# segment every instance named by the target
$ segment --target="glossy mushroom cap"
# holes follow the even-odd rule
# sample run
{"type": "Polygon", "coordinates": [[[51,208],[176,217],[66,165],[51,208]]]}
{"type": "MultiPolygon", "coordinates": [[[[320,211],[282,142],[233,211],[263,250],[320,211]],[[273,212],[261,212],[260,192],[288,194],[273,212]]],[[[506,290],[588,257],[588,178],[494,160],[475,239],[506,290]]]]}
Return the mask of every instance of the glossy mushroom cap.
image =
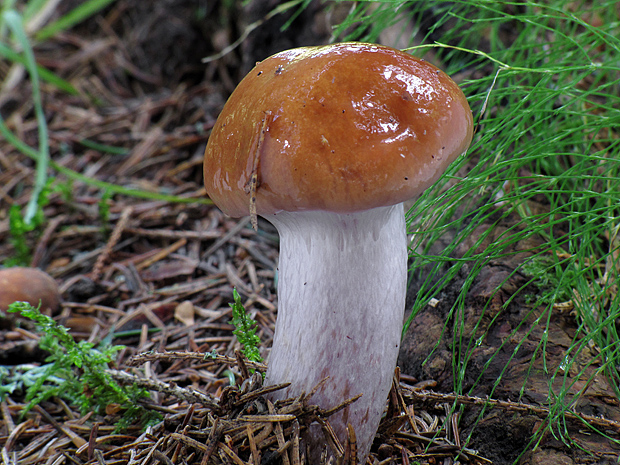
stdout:
{"type": "Polygon", "coordinates": [[[347,213],[396,204],[419,195],[437,179],[454,159],[466,150],[472,138],[472,115],[465,97],[457,85],[443,72],[427,62],[393,48],[365,43],[342,43],[324,46],[299,48],[278,53],[257,64],[231,95],[214,127],[205,152],[205,184],[209,197],[226,213],[235,217],[249,214],[251,173],[257,174],[256,205],[258,214],[267,215],[281,211],[323,210],[340,213],[347,213]]]}

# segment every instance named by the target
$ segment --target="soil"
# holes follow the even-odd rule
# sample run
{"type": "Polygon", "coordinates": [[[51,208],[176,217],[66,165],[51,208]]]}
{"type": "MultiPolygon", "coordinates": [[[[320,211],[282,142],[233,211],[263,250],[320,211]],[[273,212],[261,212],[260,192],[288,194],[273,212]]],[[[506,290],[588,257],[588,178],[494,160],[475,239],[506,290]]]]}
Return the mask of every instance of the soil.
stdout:
{"type": "MultiPolygon", "coordinates": [[[[115,333],[114,342],[127,346],[117,362],[120,368],[133,355],[151,350],[217,352],[234,356],[236,345],[229,320],[233,286],[240,290],[247,310],[257,320],[264,353],[271,343],[276,308],[275,267],[277,260],[277,235],[269,224],[260,220],[258,234],[251,230],[247,220],[228,219],[203,199],[201,160],[208,133],[228,95],[253,64],[277,51],[298,46],[324,44],[330,40],[330,28],[343,14],[312,1],[283,32],[281,26],[296,13],[294,9],[264,21],[265,16],[281,2],[262,0],[248,3],[175,1],[134,2],[119,0],[92,18],[34,47],[38,62],[72,84],[78,92],[73,96],[46,82],[43,86],[43,102],[49,126],[51,159],[96,180],[184,197],[191,202],[184,204],[114,194],[59,175],[44,210],[46,221],[26,238],[33,253],[29,265],[44,269],[58,281],[64,303],[54,318],[69,328],[73,337],[97,342],[115,333]],[[216,60],[202,64],[201,59],[224,51],[251,25],[264,20],[238,47],[216,60]],[[89,141],[127,150],[120,155],[93,148],[89,141]],[[181,303],[190,302],[191,312],[184,312],[181,303]]],[[[533,434],[545,427],[550,392],[559,393],[562,381],[572,385],[564,402],[574,402],[572,412],[611,420],[604,433],[618,439],[620,416],[618,397],[600,371],[596,351],[551,381],[578,329],[571,311],[552,311],[546,328],[534,322],[546,313],[525,301],[524,292],[515,293],[528,279],[513,270],[543,241],[537,237],[511,245],[503,262],[485,264],[475,278],[463,306],[465,327],[455,328],[451,309],[471,270],[465,265],[439,298],[416,315],[404,339],[399,360],[403,380],[441,396],[405,393],[418,408],[435,414],[454,404],[459,413],[457,431],[461,443],[480,453],[473,463],[539,464],[617,463],[620,452],[615,444],[571,418],[558,429],[547,430],[537,444],[532,443],[533,434]],[[462,399],[454,397],[453,353],[459,338],[479,340],[479,345],[458,355],[468,360],[462,399]],[[540,341],[546,337],[544,367],[540,341]],[[521,409],[522,403],[544,410],[521,409]],[[499,403],[479,404],[487,397],[499,403]]],[[[14,205],[24,208],[33,189],[34,164],[5,141],[0,140],[0,261],[17,255],[9,230],[8,210],[14,205]]],[[[28,79],[23,77],[11,91],[0,95],[0,111],[8,126],[26,143],[36,148],[38,139],[28,79]]],[[[9,319],[0,328],[0,364],[7,365],[43,362],[27,321],[9,319]]],[[[220,394],[225,383],[224,367],[211,370],[170,360],[148,366],[159,379],[220,394]]],[[[24,399],[19,391],[3,402],[0,440],[5,446],[19,419],[17,407],[24,399]]],[[[486,224],[453,254],[462,257],[484,230],[493,229],[490,238],[515,225],[516,218],[486,224]]],[[[374,448],[378,458],[393,453],[394,463],[404,463],[392,444],[374,448]]],[[[420,463],[455,463],[455,456],[432,455],[420,463]]],[[[410,308],[422,283],[413,279],[408,295],[410,308]]],[[[49,415],[73,417],[57,404],[49,404],[49,415]]],[[[0,80],[10,71],[7,63],[0,63],[0,80]]],[[[63,2],[59,15],[79,2],[63,2]]],[[[48,420],[39,413],[31,426],[48,420]]],[[[29,441],[17,442],[24,449],[29,441]]]]}

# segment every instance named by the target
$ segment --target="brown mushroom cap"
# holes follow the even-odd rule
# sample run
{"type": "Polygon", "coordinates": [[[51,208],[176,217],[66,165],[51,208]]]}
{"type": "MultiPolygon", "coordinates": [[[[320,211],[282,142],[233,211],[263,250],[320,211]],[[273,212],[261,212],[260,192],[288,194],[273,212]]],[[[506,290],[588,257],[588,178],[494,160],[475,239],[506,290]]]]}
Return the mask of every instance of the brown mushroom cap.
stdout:
{"type": "Polygon", "coordinates": [[[16,301],[25,301],[36,307],[41,304],[40,311],[46,313],[53,312],[57,310],[60,304],[60,297],[58,285],[54,279],[46,273],[36,268],[20,267],[11,267],[13,268],[0,269],[0,311],[6,311],[10,305],[16,301]]]}
{"type": "Polygon", "coordinates": [[[248,215],[250,202],[250,179],[254,171],[257,175],[256,205],[258,214],[266,215],[280,211],[320,210],[347,213],[398,203],[419,195],[436,180],[453,160],[467,149],[472,137],[472,115],[464,94],[448,76],[431,64],[398,50],[383,46],[361,43],[342,43],[326,46],[300,48],[278,53],[259,63],[242,81],[228,100],[212,131],[205,153],[205,182],[207,193],[224,212],[232,216],[248,215]]]}

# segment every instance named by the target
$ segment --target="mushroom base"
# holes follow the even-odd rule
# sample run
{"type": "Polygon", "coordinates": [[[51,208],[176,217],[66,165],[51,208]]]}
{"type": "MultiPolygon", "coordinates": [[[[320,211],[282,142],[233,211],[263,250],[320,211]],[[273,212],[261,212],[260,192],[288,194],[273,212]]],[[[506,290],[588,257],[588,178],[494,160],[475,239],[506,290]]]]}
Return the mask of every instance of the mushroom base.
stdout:
{"type": "MultiPolygon", "coordinates": [[[[275,393],[274,399],[288,398],[311,390],[323,379],[328,378],[310,401],[324,408],[330,408],[361,393],[361,398],[329,419],[340,441],[344,444],[347,424],[351,422],[356,432],[359,460],[363,462],[368,454],[385,406],[398,356],[405,307],[407,252],[404,213],[402,204],[349,214],[312,211],[306,212],[281,212],[266,218],[276,226],[280,235],[280,251],[278,297],[278,314],[273,344],[269,358],[265,384],[292,383],[287,390],[275,393]]],[[[326,444],[320,428],[311,428],[305,438],[313,453],[320,454],[319,444],[326,444]]]]}

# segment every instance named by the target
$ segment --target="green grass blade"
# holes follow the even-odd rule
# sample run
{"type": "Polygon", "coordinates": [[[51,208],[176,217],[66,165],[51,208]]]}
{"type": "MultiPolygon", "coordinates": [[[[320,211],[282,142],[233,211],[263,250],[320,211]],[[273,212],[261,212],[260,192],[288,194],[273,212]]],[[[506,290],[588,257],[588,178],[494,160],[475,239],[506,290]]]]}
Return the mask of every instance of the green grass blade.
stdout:
{"type": "Polygon", "coordinates": [[[17,41],[24,51],[25,65],[31,78],[32,94],[38,128],[39,142],[39,149],[36,159],[37,165],[35,183],[34,188],[26,208],[24,219],[25,223],[29,225],[37,212],[39,197],[47,182],[47,173],[49,165],[49,154],[47,125],[42,105],[38,71],[35,60],[33,50],[22,26],[22,20],[19,14],[14,10],[10,10],[3,13],[4,20],[13,33],[17,41]]]}
{"type": "MultiPolygon", "coordinates": [[[[37,64],[37,71],[40,78],[45,81],[53,85],[63,91],[71,95],[77,95],[78,93],[76,89],[67,81],[61,78],[49,70],[37,64]]],[[[4,44],[0,42],[0,55],[9,61],[25,65],[26,63],[26,58],[8,47],[4,44]]]]}
{"type": "Polygon", "coordinates": [[[116,0],[87,0],[56,21],[41,29],[35,34],[35,39],[38,41],[42,41],[56,35],[57,33],[68,29],[93,15],[116,0]]]}
{"type": "Polygon", "coordinates": [[[34,16],[45,7],[49,0],[28,0],[27,4],[23,11],[23,18],[26,23],[34,16]]]}
{"type": "Polygon", "coordinates": [[[118,147],[105,144],[98,143],[87,139],[83,139],[78,142],[82,145],[86,147],[97,151],[111,154],[116,155],[127,155],[130,151],[126,148],[122,147],[118,147]]]}
{"type": "MultiPolygon", "coordinates": [[[[188,198],[172,195],[129,188],[88,177],[71,169],[58,164],[50,159],[50,167],[70,179],[80,181],[87,185],[95,187],[108,192],[108,194],[117,194],[144,199],[164,201],[174,203],[192,203],[204,205],[212,205],[212,201],[207,198],[188,198]]],[[[6,125],[0,115],[0,132],[6,139],[11,144],[26,156],[35,160],[39,157],[37,152],[14,135],[6,125]]]]}

